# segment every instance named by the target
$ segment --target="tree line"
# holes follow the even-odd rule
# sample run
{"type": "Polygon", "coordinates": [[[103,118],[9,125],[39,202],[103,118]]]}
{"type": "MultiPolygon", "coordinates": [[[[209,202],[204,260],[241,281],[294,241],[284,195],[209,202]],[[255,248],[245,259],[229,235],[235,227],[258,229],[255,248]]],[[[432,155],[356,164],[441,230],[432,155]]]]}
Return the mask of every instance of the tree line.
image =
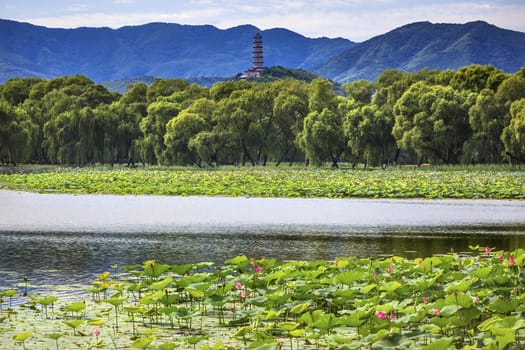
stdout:
{"type": "Polygon", "coordinates": [[[504,161],[525,162],[525,68],[511,75],[491,66],[473,65],[456,70],[424,70],[410,73],[392,69],[385,70],[375,82],[358,81],[342,85],[343,95],[335,93],[331,81],[319,78],[307,83],[289,78],[272,82],[228,81],[215,84],[210,88],[193,84],[181,79],[157,79],[149,86],[143,83],[132,84],[123,95],[109,91],[84,76],[66,76],[50,80],[31,78],[14,78],[0,86],[0,160],[4,163],[37,163],[70,165],[111,164],[122,161],[155,165],[201,165],[289,163],[304,162],[317,166],[327,163],[336,166],[341,162],[371,165],[431,162],[441,164],[499,163],[504,161]]]}

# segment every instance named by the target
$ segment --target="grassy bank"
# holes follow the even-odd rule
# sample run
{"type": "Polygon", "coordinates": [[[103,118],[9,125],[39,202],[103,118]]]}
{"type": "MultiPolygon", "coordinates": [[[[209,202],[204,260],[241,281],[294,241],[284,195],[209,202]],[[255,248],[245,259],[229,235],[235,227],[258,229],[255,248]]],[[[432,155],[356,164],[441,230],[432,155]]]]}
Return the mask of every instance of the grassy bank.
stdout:
{"type": "Polygon", "coordinates": [[[376,198],[450,198],[525,199],[525,172],[505,167],[485,167],[414,168],[410,167],[398,167],[385,169],[322,169],[298,167],[291,168],[259,167],[226,167],[218,169],[166,168],[115,169],[105,168],[40,169],[34,172],[17,172],[13,174],[0,174],[0,188],[47,193],[71,193],[172,195],[187,196],[191,195],[218,196],[275,197],[376,198]]]}
{"type": "Polygon", "coordinates": [[[277,261],[273,259],[239,256],[229,259],[221,267],[207,262],[184,265],[166,265],[152,260],[136,265],[101,273],[86,290],[84,297],[74,299],[58,296],[51,291],[37,295],[19,296],[25,292],[24,284],[0,291],[3,300],[0,311],[0,349],[26,348],[31,349],[130,349],[266,349],[450,349],[521,349],[525,344],[525,294],[524,273],[525,251],[521,249],[512,252],[496,251],[489,247],[471,247],[472,253],[468,255],[451,254],[412,259],[393,257],[378,259],[343,257],[330,261],[277,261]],[[17,306],[10,305],[12,297],[22,302],[17,306]]]}

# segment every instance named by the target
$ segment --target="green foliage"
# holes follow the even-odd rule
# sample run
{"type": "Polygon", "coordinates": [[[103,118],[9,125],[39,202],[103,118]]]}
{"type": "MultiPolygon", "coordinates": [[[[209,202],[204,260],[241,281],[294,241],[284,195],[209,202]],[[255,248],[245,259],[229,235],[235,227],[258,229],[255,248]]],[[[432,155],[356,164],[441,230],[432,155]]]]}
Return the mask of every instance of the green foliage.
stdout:
{"type": "MultiPolygon", "coordinates": [[[[502,167],[463,167],[406,169],[402,167],[370,170],[283,168],[269,169],[255,166],[255,168],[225,168],[219,171],[198,169],[160,170],[140,170],[134,169],[124,170],[92,169],[50,170],[32,174],[19,173],[10,175],[0,174],[0,186],[4,188],[40,192],[51,192],[125,194],[190,195],[264,197],[306,197],[347,198],[355,197],[370,198],[476,198],[499,199],[524,199],[524,172],[502,167]]],[[[145,267],[147,273],[156,279],[170,267],[150,261],[145,267]]]]}
{"type": "MultiPolygon", "coordinates": [[[[260,164],[303,161],[319,166],[328,161],[334,166],[343,161],[370,165],[430,162],[438,164],[500,163],[506,159],[515,162],[524,162],[519,125],[520,108],[519,101],[524,97],[525,75],[522,71],[508,75],[491,66],[471,65],[452,72],[424,69],[409,74],[392,69],[383,71],[375,82],[359,81],[345,84],[337,95],[331,82],[325,79],[301,76],[266,82],[228,81],[214,84],[210,89],[179,79],[155,79],[150,86],[143,83],[132,84],[123,95],[113,93],[83,76],[66,76],[47,81],[33,78],[13,79],[0,86],[0,162],[14,164],[28,162],[74,165],[125,163],[132,167],[137,162],[153,165],[189,165],[260,164]]],[[[286,75],[282,68],[276,67],[267,74],[286,75]]]]}
{"type": "Polygon", "coordinates": [[[41,324],[35,321],[41,317],[32,308],[20,302],[15,311],[0,310],[9,316],[2,319],[9,336],[3,338],[8,348],[17,342],[32,349],[49,339],[57,342],[60,337],[63,348],[69,348],[84,338],[88,348],[100,348],[111,343],[117,348],[172,349],[183,344],[204,349],[247,348],[274,349],[278,341],[284,349],[317,347],[336,348],[353,348],[438,349],[451,347],[469,349],[474,344],[483,344],[490,349],[519,348],[522,341],[519,334],[525,329],[522,313],[525,288],[523,276],[524,249],[506,252],[474,247],[471,254],[448,253],[438,256],[410,259],[399,257],[371,258],[340,257],[333,261],[290,261],[282,262],[238,256],[227,260],[224,267],[209,263],[193,264],[195,269],[206,265],[206,272],[184,269],[189,275],[172,278],[173,270],[180,270],[180,265],[151,271],[152,260],[127,268],[119,276],[120,286],[113,285],[109,291],[121,296],[107,299],[115,308],[115,316],[121,319],[122,333],[108,320],[112,317],[104,304],[92,300],[89,294],[74,296],[80,301],[57,300],[63,310],[41,324]],[[86,319],[71,319],[67,311],[78,310],[76,302],[86,305],[86,319]],[[62,325],[72,328],[74,333],[50,333],[45,330],[62,325]],[[160,306],[167,294],[176,296],[169,306],[160,306]],[[29,324],[33,325],[30,332],[15,328],[29,324]],[[142,316],[139,325],[131,315],[142,316]],[[123,336],[132,329],[135,337],[123,336]],[[99,327],[87,334],[83,333],[93,326],[99,327]],[[289,338],[289,344],[282,343],[283,337],[289,338]],[[221,303],[215,302],[220,294],[221,303]]]}

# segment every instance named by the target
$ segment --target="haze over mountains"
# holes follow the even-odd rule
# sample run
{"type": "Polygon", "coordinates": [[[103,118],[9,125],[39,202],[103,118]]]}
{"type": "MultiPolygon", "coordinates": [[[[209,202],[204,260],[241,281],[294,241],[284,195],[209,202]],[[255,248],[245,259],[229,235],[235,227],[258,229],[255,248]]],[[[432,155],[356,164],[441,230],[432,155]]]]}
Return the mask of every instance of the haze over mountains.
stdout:
{"type": "Polygon", "coordinates": [[[341,83],[360,79],[375,80],[382,71],[389,68],[413,71],[425,68],[455,69],[472,64],[491,64],[509,73],[519,70],[525,63],[525,33],[502,29],[481,21],[464,24],[433,24],[426,22],[412,23],[361,43],[356,43],[346,39],[308,38],[286,29],[260,30],[250,24],[222,30],[210,25],[195,26],[160,23],[123,27],[119,29],[98,28],[55,29],[7,20],[0,20],[0,84],[11,78],[31,76],[49,78],[66,75],[84,74],[96,82],[145,76],[169,78],[220,77],[229,78],[251,67],[252,37],[259,31],[263,37],[265,65],[304,69],[341,83]]]}

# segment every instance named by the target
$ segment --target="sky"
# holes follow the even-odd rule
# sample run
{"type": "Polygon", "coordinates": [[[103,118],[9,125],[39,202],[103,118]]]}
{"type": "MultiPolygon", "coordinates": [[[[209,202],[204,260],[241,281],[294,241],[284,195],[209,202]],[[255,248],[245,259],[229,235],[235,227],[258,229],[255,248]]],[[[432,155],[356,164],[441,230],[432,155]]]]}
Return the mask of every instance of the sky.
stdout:
{"type": "Polygon", "coordinates": [[[244,24],[252,24],[262,30],[273,28],[286,28],[308,37],[342,37],[357,42],[361,42],[406,24],[418,21],[429,21],[433,23],[464,23],[477,20],[482,20],[503,28],[525,32],[525,0],[404,0],[269,0],[265,1],[249,0],[70,0],[0,0],[0,18],[19,21],[56,28],[99,27],[119,28],[128,25],[138,25],[153,22],[163,22],[196,25],[211,24],[221,29],[225,29],[244,24]]]}

